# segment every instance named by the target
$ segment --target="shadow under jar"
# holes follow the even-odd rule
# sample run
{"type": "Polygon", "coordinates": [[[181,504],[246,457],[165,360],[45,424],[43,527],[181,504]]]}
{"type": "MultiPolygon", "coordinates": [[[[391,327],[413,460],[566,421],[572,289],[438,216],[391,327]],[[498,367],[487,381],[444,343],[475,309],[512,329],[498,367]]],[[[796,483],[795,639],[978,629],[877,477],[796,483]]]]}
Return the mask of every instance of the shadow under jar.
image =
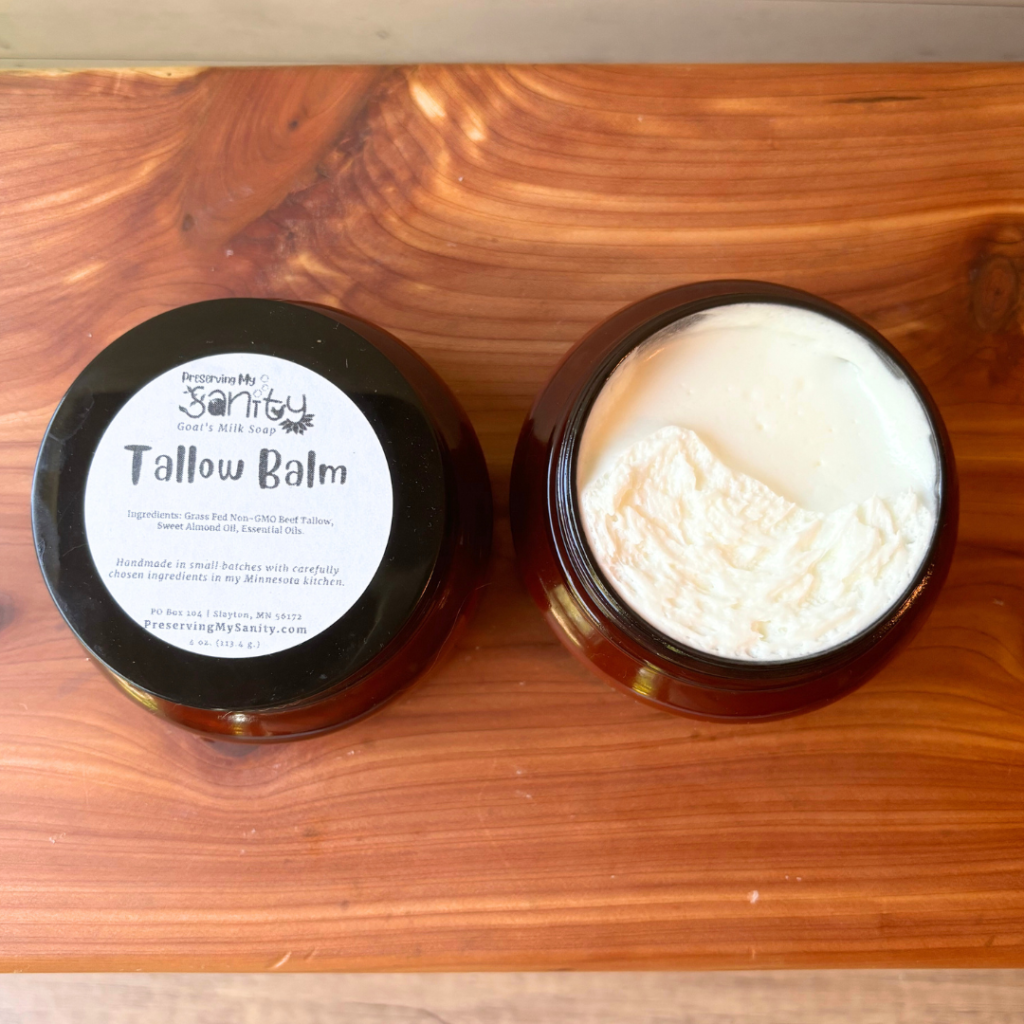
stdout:
{"type": "Polygon", "coordinates": [[[310,735],[353,722],[384,704],[440,660],[474,605],[487,564],[492,526],[489,479],[476,434],[454,396],[424,361],[387,332],[347,314],[310,304],[254,299],[223,299],[183,306],[146,321],[109,345],[82,371],[60,403],[42,441],[33,486],[33,528],[41,570],[58,609],[89,653],[129,697],[166,719],[213,737],[268,741],[310,735]]]}
{"type": "MultiPolygon", "coordinates": [[[[933,606],[952,562],[958,523],[958,483],[950,440],[936,405],[909,364],[877,331],[840,307],[807,293],[779,285],[747,281],[713,281],[674,288],[631,305],[599,326],[570,351],[535,401],[519,438],[511,477],[510,512],[518,567],[527,587],[557,636],[571,653],[615,687],[651,706],[707,719],[752,720],[783,716],[812,709],[843,696],[879,671],[917,632],[933,606]],[[921,548],[920,563],[883,613],[836,642],[800,657],[723,656],[702,644],[688,643],[649,622],[599,563],[582,515],[579,473],[581,443],[593,408],[618,369],[648,341],[679,322],[698,323],[702,314],[741,304],[806,311],[842,325],[869,346],[890,377],[907,385],[919,403],[930,436],[926,442],[934,467],[934,524],[921,548]]],[[[745,485],[761,487],[750,470],[745,485]]]]}

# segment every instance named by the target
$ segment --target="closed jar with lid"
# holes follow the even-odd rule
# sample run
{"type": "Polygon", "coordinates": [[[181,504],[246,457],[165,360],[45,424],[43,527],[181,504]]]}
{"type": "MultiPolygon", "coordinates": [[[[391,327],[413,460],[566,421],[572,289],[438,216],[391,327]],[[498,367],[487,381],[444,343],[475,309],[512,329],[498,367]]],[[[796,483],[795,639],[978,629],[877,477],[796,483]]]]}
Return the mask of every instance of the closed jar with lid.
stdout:
{"type": "Polygon", "coordinates": [[[33,526],[40,566],[57,608],[90,654],[126,694],[148,710],[206,735],[251,740],[306,736],[352,722],[379,707],[436,664],[469,613],[486,567],[491,537],[491,500],[486,466],[473,428],[453,395],[426,363],[389,333],[345,313],[305,303],[228,298],[181,307],[148,320],[109,345],[82,371],[58,406],[42,442],[33,487],[33,526]]]}

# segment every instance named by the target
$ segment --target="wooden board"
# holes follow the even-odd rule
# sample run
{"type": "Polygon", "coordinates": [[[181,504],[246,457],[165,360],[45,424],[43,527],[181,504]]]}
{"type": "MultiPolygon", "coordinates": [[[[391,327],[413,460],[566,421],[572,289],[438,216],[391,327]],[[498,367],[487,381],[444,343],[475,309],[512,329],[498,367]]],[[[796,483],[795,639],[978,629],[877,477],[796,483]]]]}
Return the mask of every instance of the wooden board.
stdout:
{"type": "Polygon", "coordinates": [[[8,75],[0,80],[0,592],[0,965],[17,969],[362,970],[1024,964],[1024,338],[1017,283],[1024,264],[1024,68],[1010,66],[842,67],[474,67],[8,75]],[[176,304],[224,295],[281,296],[330,303],[382,324],[420,351],[453,386],[475,422],[491,465],[498,511],[493,579],[476,620],[448,665],[383,714],[328,738],[260,748],[206,742],[148,716],[117,694],[84,657],[44,591],[32,548],[27,503],[36,448],[54,405],[86,360],[130,326],[176,304]],[[849,307],[884,331],[922,373],[948,421],[964,488],[960,549],[938,609],[914,646],[864,689],[827,709],[785,722],[753,726],[703,724],[646,710],[588,676],[555,642],[514,576],[505,495],[516,433],[533,396],[566,348],[617,307],[675,283],[725,276],[764,278],[812,290],[849,307]]]}

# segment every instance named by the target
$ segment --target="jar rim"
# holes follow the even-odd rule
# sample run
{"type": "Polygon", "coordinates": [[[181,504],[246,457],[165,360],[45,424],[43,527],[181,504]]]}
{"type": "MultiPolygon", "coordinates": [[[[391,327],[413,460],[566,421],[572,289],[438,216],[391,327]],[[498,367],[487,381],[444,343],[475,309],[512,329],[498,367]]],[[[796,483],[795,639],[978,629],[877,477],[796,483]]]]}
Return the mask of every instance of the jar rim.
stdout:
{"type": "Polygon", "coordinates": [[[923,382],[907,361],[881,333],[845,309],[809,292],[762,281],[726,280],[679,286],[625,307],[581,341],[605,345],[596,368],[578,387],[554,443],[550,471],[552,526],[562,535],[563,571],[596,621],[606,617],[631,642],[657,663],[658,670],[701,687],[689,674],[695,671],[716,681],[705,688],[747,688],[766,689],[785,688],[809,677],[832,671],[869,650],[896,626],[916,602],[935,569],[936,555],[950,515],[950,480],[955,479],[952,449],[940,412],[923,382]],[[593,404],[624,358],[663,329],[683,319],[713,308],[742,303],[773,304],[808,310],[844,325],[865,340],[895,374],[907,382],[921,405],[929,425],[936,466],[936,518],[927,550],[913,578],[883,614],[858,633],[824,650],[794,658],[763,660],[728,658],[698,649],[668,636],[629,607],[597,563],[584,531],[576,482],[580,443],[593,404]],[[652,313],[636,324],[636,313],[650,307],[652,313]]]}

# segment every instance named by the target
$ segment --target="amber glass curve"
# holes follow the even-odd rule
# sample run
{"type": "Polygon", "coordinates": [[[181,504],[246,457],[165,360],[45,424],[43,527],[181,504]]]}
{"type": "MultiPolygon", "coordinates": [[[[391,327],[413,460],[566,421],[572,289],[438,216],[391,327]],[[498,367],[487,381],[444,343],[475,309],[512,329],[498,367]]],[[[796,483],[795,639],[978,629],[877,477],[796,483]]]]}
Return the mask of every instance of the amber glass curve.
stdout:
{"type": "MultiPolygon", "coordinates": [[[[85,636],[78,634],[87,651],[120,689],[148,711],[212,738],[261,741],[309,736],[346,725],[380,708],[440,662],[474,609],[489,559],[492,531],[491,490],[485,460],[473,427],[454,395],[428,364],[396,338],[372,324],[331,308],[309,303],[290,302],[291,306],[306,307],[343,325],[374,347],[394,366],[417,397],[439,453],[445,513],[438,552],[409,613],[381,649],[343,677],[319,676],[324,681],[315,691],[270,702],[223,702],[216,706],[199,706],[156,692],[127,677],[125,668],[114,668],[85,636]]],[[[34,515],[41,565],[52,529],[52,502],[44,501],[40,473],[49,481],[55,472],[41,455],[34,492],[34,515]]],[[[43,571],[53,595],[52,578],[43,571]]]]}
{"type": "Polygon", "coordinates": [[[681,286],[650,297],[621,310],[590,333],[565,357],[536,399],[521,431],[511,477],[510,514],[519,572],[542,613],[567,649],[611,685],[647,704],[663,710],[705,718],[754,720],[784,716],[819,707],[849,692],[874,675],[909,642],[926,619],[948,574],[956,542],[959,504],[956,468],[950,439],[936,404],[911,366],[876,330],[844,309],[810,293],[766,282],[716,281],[681,286]],[[579,442],[589,409],[606,380],[625,355],[669,323],[712,307],[740,302],[771,302],[812,310],[848,326],[870,343],[889,366],[908,381],[921,401],[932,430],[938,469],[936,528],[923,564],[901,597],[882,618],[856,636],[820,654],[785,661],[759,662],[723,658],[684,646],[659,632],[625,605],[597,567],[582,532],[575,483],[579,442]]]}

